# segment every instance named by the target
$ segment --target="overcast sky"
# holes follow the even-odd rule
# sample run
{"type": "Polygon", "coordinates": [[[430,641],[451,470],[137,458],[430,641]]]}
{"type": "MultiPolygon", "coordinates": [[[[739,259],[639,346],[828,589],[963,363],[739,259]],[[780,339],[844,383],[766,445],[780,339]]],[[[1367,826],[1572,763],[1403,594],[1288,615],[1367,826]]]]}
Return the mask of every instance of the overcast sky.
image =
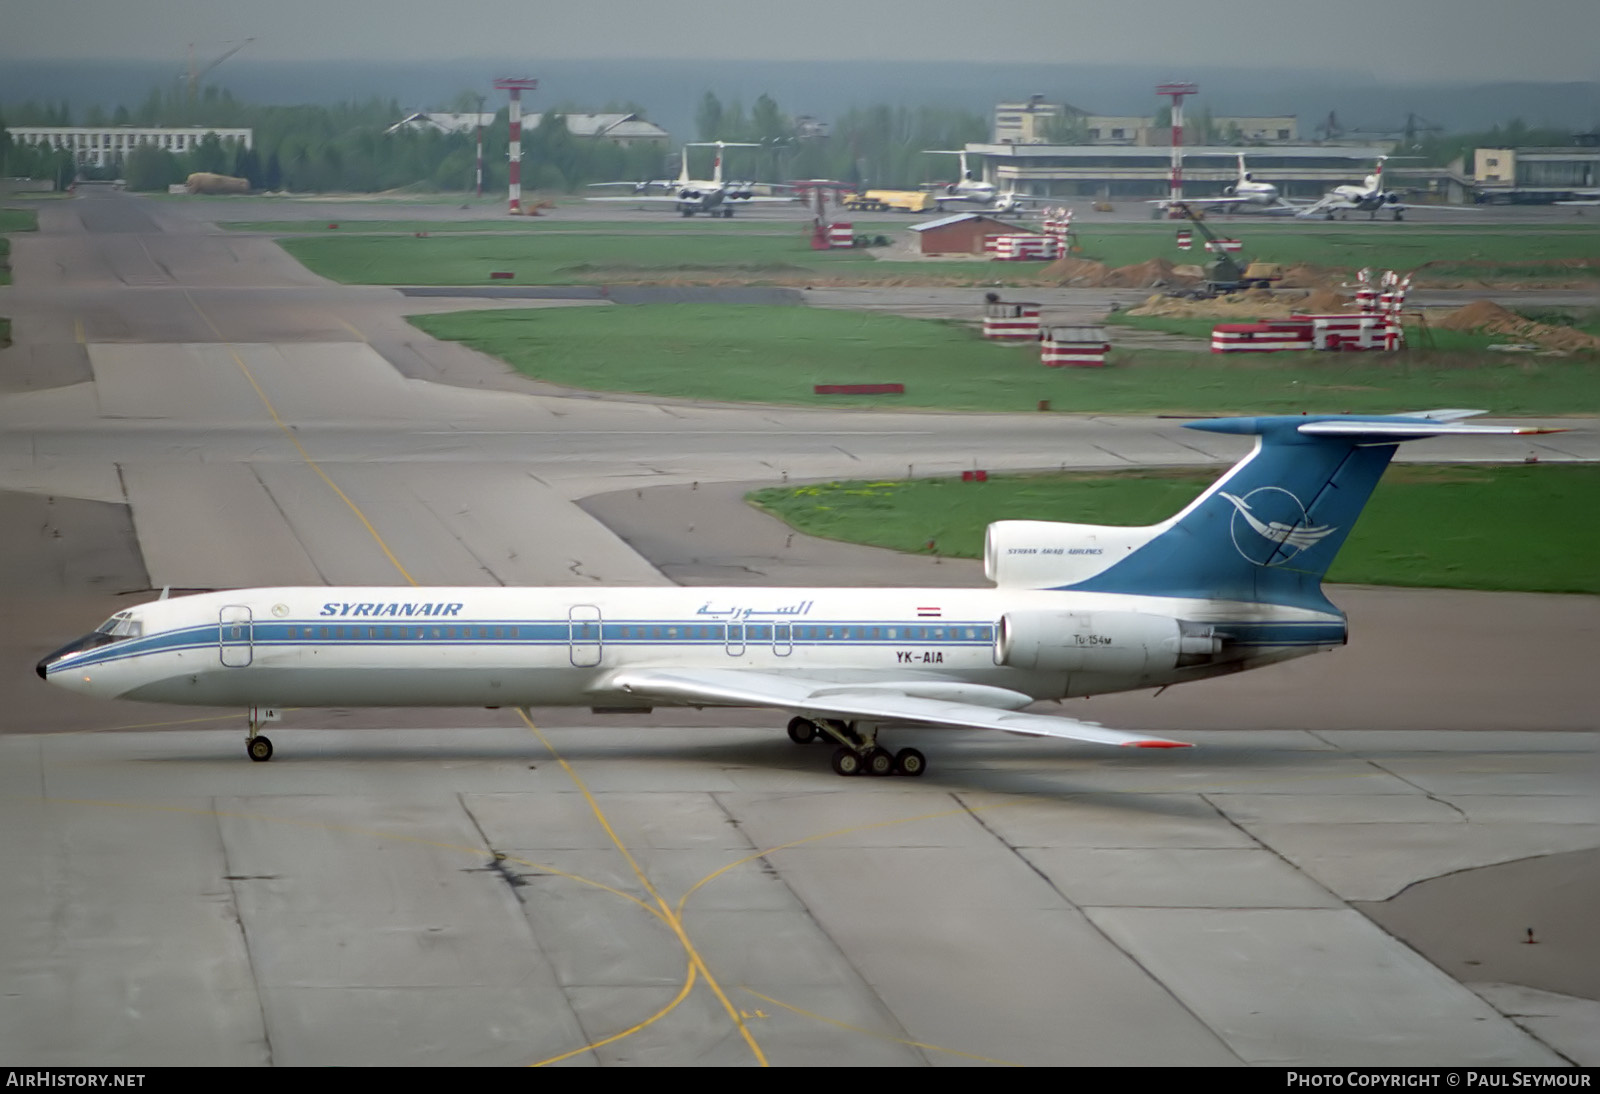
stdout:
{"type": "Polygon", "coordinates": [[[1600,80],[1600,0],[1093,0],[706,0],[81,0],[2,0],[0,57],[182,59],[191,40],[202,58],[214,57],[241,39],[254,37],[247,53],[254,61],[403,58],[526,58],[531,75],[541,58],[646,57],[672,58],[944,60],[1170,64],[1177,78],[1185,66],[1345,68],[1389,80],[1600,80]]]}

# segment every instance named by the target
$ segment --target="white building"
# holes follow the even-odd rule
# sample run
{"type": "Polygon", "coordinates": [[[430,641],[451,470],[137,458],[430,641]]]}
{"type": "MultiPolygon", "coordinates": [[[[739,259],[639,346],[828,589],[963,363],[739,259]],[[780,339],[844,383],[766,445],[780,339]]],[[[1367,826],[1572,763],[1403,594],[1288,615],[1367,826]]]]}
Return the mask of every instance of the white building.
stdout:
{"type": "MultiPolygon", "coordinates": [[[[1050,144],[1065,128],[1079,132],[1081,143],[1124,147],[1170,145],[1171,131],[1166,127],[1156,127],[1154,116],[1092,114],[1069,104],[1048,102],[1038,94],[1026,101],[997,103],[993,117],[993,144],[1050,144]]],[[[1230,143],[1269,144],[1294,144],[1299,141],[1297,116],[1229,116],[1213,116],[1210,123],[1217,137],[1230,143]]],[[[1190,134],[1191,142],[1200,134],[1190,134]]]]}
{"type": "Polygon", "coordinates": [[[150,144],[175,154],[182,154],[194,148],[210,133],[222,140],[240,142],[246,150],[253,146],[253,130],[249,128],[182,127],[86,126],[16,126],[8,128],[14,142],[20,145],[40,146],[73,151],[76,164],[105,167],[128,155],[139,144],[150,144]]]}
{"type": "MultiPolygon", "coordinates": [[[[1153,199],[1167,196],[1170,179],[1170,148],[1158,146],[1012,144],[967,144],[968,157],[982,163],[982,177],[1002,189],[1042,198],[1153,199]]],[[[1232,146],[1185,146],[1183,168],[1185,193],[1191,197],[1216,196],[1237,177],[1237,155],[1246,154],[1249,169],[1258,180],[1273,182],[1286,197],[1317,199],[1338,184],[1355,182],[1371,171],[1377,157],[1391,152],[1390,146],[1277,146],[1266,148],[1232,146]]]]}

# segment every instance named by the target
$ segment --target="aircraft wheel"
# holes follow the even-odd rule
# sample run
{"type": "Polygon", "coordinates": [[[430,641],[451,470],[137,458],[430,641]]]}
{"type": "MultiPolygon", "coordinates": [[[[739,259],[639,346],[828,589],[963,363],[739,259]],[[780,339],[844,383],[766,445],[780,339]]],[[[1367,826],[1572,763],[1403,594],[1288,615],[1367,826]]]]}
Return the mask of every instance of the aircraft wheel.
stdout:
{"type": "Polygon", "coordinates": [[[920,751],[913,748],[901,749],[894,758],[894,768],[896,773],[912,777],[918,777],[924,774],[926,769],[926,758],[920,751]]]}
{"type": "Polygon", "coordinates": [[[808,744],[815,740],[819,734],[817,726],[809,720],[801,717],[794,717],[788,724],[787,730],[789,738],[796,744],[808,744]]]}
{"type": "Polygon", "coordinates": [[[247,753],[252,761],[263,762],[270,760],[273,754],[273,746],[269,738],[259,735],[247,740],[247,753]]]}
{"type": "Polygon", "coordinates": [[[836,774],[843,776],[853,776],[861,773],[863,766],[861,757],[852,749],[841,747],[835,751],[832,757],[832,766],[836,774]]]}
{"type": "Polygon", "coordinates": [[[880,747],[875,747],[869,751],[863,761],[865,772],[870,775],[880,777],[892,774],[895,768],[894,757],[890,752],[880,747]]]}

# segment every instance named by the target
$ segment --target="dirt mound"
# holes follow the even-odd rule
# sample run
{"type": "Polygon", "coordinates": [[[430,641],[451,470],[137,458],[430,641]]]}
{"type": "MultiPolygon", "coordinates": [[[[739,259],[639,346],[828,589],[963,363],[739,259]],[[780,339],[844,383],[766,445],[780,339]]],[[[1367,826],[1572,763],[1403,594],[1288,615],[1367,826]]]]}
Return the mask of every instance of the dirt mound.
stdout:
{"type": "Polygon", "coordinates": [[[1285,318],[1294,313],[1333,314],[1341,311],[1346,299],[1325,289],[1309,293],[1275,292],[1263,290],[1247,291],[1206,300],[1192,300],[1153,295],[1144,303],[1130,310],[1128,314],[1244,321],[1285,318]]]}
{"type": "Polygon", "coordinates": [[[1173,263],[1163,258],[1157,257],[1138,264],[1117,268],[1109,271],[1101,283],[1104,287],[1124,287],[1128,288],[1155,287],[1191,283],[1199,279],[1179,275],[1173,263]]]}
{"type": "Polygon", "coordinates": [[[1102,285],[1109,268],[1102,263],[1092,260],[1063,257],[1047,265],[1041,272],[1040,276],[1066,286],[1072,285],[1094,287],[1102,285]]]}
{"type": "Polygon", "coordinates": [[[1563,352],[1600,350],[1600,338],[1572,328],[1543,324],[1523,317],[1490,300],[1477,300],[1453,312],[1434,324],[1442,329],[1504,335],[1563,352]]]}
{"type": "Polygon", "coordinates": [[[1143,263],[1112,269],[1097,261],[1067,257],[1057,260],[1043,269],[1040,276],[1065,286],[1141,288],[1191,285],[1203,280],[1203,272],[1197,267],[1177,267],[1164,258],[1153,258],[1143,263]]]}
{"type": "Polygon", "coordinates": [[[1477,300],[1450,313],[1434,325],[1448,330],[1469,331],[1485,329],[1498,333],[1507,333],[1512,325],[1526,320],[1491,300],[1477,300]]]}
{"type": "Polygon", "coordinates": [[[1325,288],[1339,280],[1324,269],[1306,264],[1299,264],[1284,268],[1282,278],[1278,283],[1278,287],[1283,289],[1294,288],[1310,289],[1325,288]]]}
{"type": "Polygon", "coordinates": [[[1308,314],[1336,314],[1346,310],[1348,305],[1352,303],[1351,299],[1327,288],[1313,288],[1298,305],[1298,310],[1308,314]]]}

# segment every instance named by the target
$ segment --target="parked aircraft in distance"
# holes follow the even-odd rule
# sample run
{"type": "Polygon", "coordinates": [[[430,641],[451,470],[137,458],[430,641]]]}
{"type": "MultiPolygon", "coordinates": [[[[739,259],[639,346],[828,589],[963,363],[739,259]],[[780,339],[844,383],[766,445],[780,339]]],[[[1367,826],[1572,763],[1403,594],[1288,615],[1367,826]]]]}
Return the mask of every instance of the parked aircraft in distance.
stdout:
{"type": "Polygon", "coordinates": [[[958,181],[944,186],[935,194],[940,202],[965,202],[988,206],[993,204],[998,192],[994,184],[983,181],[968,167],[967,153],[963,150],[924,150],[924,154],[945,154],[959,156],[961,176],[958,181]]]}
{"type": "Polygon", "coordinates": [[[724,180],[724,150],[731,147],[761,147],[750,143],[716,141],[712,142],[692,142],[684,146],[681,156],[681,169],[677,179],[630,182],[616,181],[590,184],[594,186],[630,186],[635,189],[633,197],[591,197],[586,200],[599,202],[650,203],[670,204],[685,218],[701,212],[714,217],[730,218],[740,205],[783,203],[792,205],[794,198],[754,194],[755,182],[724,180]],[[707,181],[689,178],[689,152],[690,147],[716,147],[712,178],[707,181]],[[651,193],[658,189],[669,192],[662,194],[651,193]]]}
{"type": "MultiPolygon", "coordinates": [[[[1291,202],[1281,196],[1276,186],[1271,183],[1256,180],[1246,166],[1244,153],[1238,153],[1238,176],[1235,182],[1224,187],[1221,197],[1184,198],[1182,204],[1203,210],[1222,209],[1232,212],[1252,212],[1264,215],[1295,215],[1308,206],[1291,202]]],[[[1166,209],[1176,204],[1170,199],[1154,199],[1151,203],[1166,209]]]]}
{"type": "Polygon", "coordinates": [[[1055,715],[1020,712],[1034,701],[1161,687],[1227,674],[1338,647],[1346,641],[1346,616],[1323,595],[1321,580],[1401,441],[1438,436],[1541,433],[1544,429],[1465,423],[1476,411],[1442,410],[1408,414],[1224,418],[1187,423],[1191,429],[1256,437],[1254,450],[1175,517],[1144,528],[1014,520],[989,525],[984,564],[993,589],[597,588],[274,588],[225,591],[159,600],[118,612],[100,628],[41,659],[37,673],[54,685],[91,696],[249,708],[247,751],[252,760],[269,760],[273,744],[259,733],[262,709],[290,706],[585,706],[606,711],[642,711],[657,706],[769,708],[788,712],[793,741],[832,740],[835,772],[921,775],[927,759],[914,747],[888,752],[881,731],[896,727],[959,727],[1136,747],[1181,747],[1183,743],[1055,715]]]}
{"type": "Polygon", "coordinates": [[[988,207],[989,211],[998,213],[1021,212],[1034,208],[1060,204],[1067,199],[1043,197],[1019,193],[1013,189],[997,193],[988,207]]]}
{"type": "Polygon", "coordinates": [[[1382,180],[1383,164],[1390,157],[1378,156],[1374,174],[1367,175],[1361,185],[1351,184],[1336,186],[1316,202],[1301,207],[1295,214],[1299,218],[1322,216],[1329,221],[1335,219],[1336,214],[1342,217],[1353,211],[1369,213],[1369,219],[1375,219],[1378,211],[1389,211],[1395,221],[1402,221],[1404,210],[1435,207],[1403,203],[1400,192],[1384,189],[1382,180]]]}

